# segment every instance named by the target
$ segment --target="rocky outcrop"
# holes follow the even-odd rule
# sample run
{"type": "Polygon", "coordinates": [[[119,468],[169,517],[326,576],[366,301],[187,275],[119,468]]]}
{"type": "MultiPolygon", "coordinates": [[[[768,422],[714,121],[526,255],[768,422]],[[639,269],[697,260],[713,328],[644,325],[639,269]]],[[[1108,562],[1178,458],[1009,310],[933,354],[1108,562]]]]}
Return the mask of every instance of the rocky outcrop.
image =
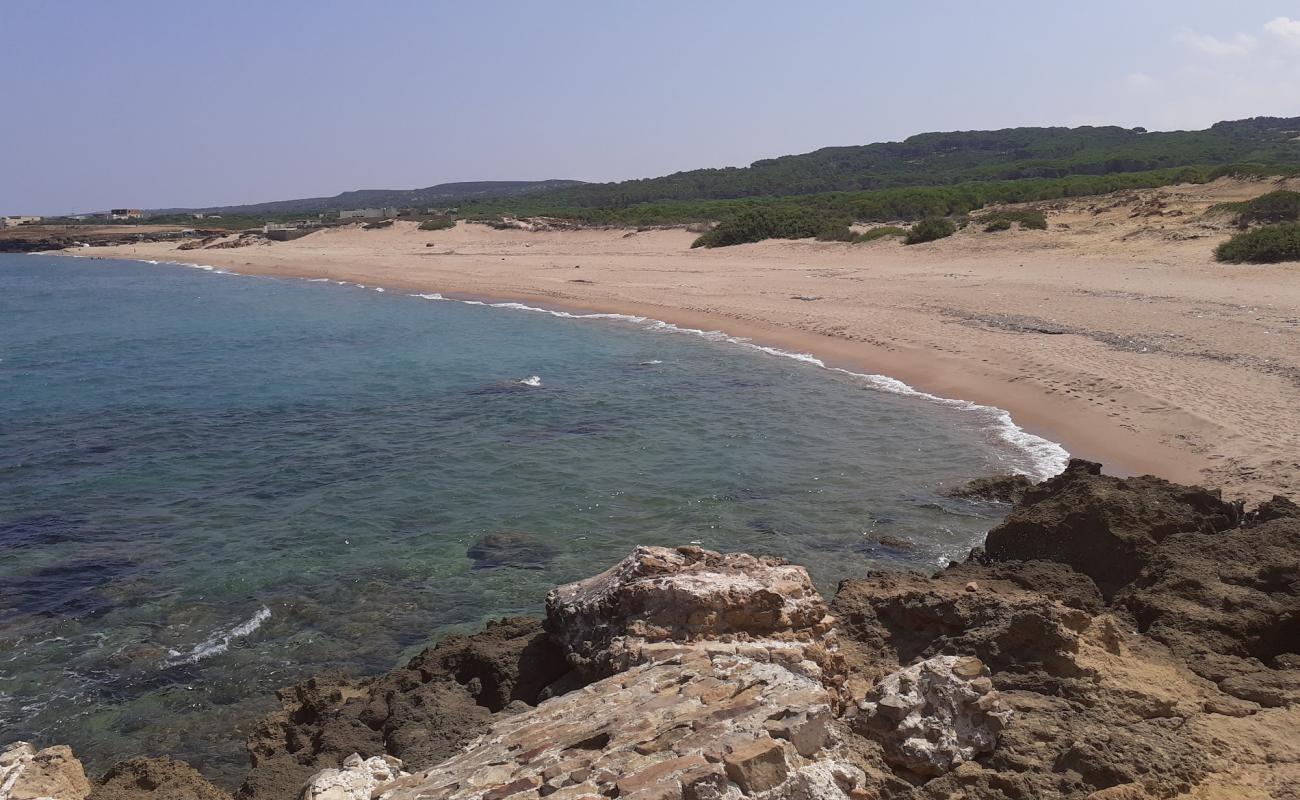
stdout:
{"type": "Polygon", "coordinates": [[[916,776],[928,778],[944,774],[956,766],[993,750],[999,735],[1014,713],[1002,703],[992,683],[988,669],[977,657],[935,656],[885,677],[858,703],[853,721],[856,730],[880,742],[889,762],[916,776]]]}
{"type": "Polygon", "coordinates": [[[114,765],[98,782],[89,796],[88,800],[178,800],[230,800],[230,795],[207,781],[199,772],[189,765],[167,758],[133,758],[114,765]]]}
{"type": "Polygon", "coordinates": [[[0,800],[83,800],[92,789],[82,766],[68,747],[59,745],[39,750],[29,743],[20,741],[8,744],[0,755],[0,800]]]}
{"type": "Polygon", "coordinates": [[[547,599],[547,628],[579,675],[603,678],[518,714],[501,718],[460,754],[434,767],[383,787],[379,796],[393,800],[528,797],[712,798],[748,796],[845,798],[863,785],[866,776],[844,758],[834,721],[842,678],[835,669],[826,607],[804,569],[776,559],[684,548],[638,547],[632,555],[599,576],[555,589],[547,599]]]}
{"type": "Polygon", "coordinates": [[[1300,516],[1269,516],[1268,521],[1219,534],[1189,534],[1172,538],[1158,550],[1138,578],[1117,595],[1116,602],[1132,613],[1140,630],[1170,647],[1194,672],[1216,683],[1225,693],[1272,708],[1300,701],[1300,516]]]}
{"type": "MultiPolygon", "coordinates": [[[[843,582],[828,609],[802,568],[775,559],[686,548],[641,548],[601,575],[556,589],[547,598],[547,620],[502,619],[474,636],[448,637],[398,670],[367,680],[319,677],[282,692],[283,709],[263,722],[249,739],[252,768],[240,797],[327,800],[525,800],[616,797],[640,800],[889,800],[1293,796],[1300,774],[1300,510],[1281,497],[1248,512],[1210,492],[1149,478],[1111,479],[1086,462],[1073,462],[1067,473],[1031,489],[984,549],[932,576],[886,573],[843,582]]],[[[154,760],[117,766],[94,791],[115,798],[174,797],[216,800],[154,760]]],[[[0,766],[38,761],[27,745],[0,766]]]]}
{"type": "Polygon", "coordinates": [[[724,555],[694,547],[677,548],[637,547],[633,554],[602,574],[554,590],[547,596],[547,629],[565,651],[570,667],[591,678],[606,676],[639,662],[648,646],[666,642],[776,640],[807,644],[829,633],[833,621],[805,569],[775,558],[736,554],[724,555]]]}
{"type": "Polygon", "coordinates": [[[556,680],[567,670],[561,652],[542,631],[540,621],[530,618],[513,618],[490,623],[482,633],[471,636],[448,636],[401,668],[365,681],[322,675],[280,692],[282,709],[258,724],[248,741],[252,769],[237,794],[242,798],[280,798],[295,796],[309,777],[322,768],[337,768],[354,752],[366,757],[389,754],[419,768],[446,758],[489,726],[493,714],[514,704],[536,703],[543,688],[556,680]]]}
{"type": "Polygon", "coordinates": [[[1063,473],[1028,490],[1004,522],[989,532],[984,549],[988,558],[997,561],[1047,560],[1065,564],[1092,578],[1106,596],[1136,578],[1161,542],[1173,534],[1219,532],[1235,527],[1243,519],[1240,505],[1223,501],[1218,493],[1195,487],[1180,486],[1155,477],[1119,478],[1102,475],[1100,464],[1074,459],[1063,473]]]}

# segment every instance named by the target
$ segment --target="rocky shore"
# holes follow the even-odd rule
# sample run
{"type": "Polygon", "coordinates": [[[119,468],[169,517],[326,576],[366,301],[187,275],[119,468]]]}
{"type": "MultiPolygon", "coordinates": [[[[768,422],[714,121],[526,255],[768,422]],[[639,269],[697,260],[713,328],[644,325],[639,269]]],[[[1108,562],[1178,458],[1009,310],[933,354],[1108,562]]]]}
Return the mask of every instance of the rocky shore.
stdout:
{"type": "MultiPolygon", "coordinates": [[[[1036,486],[1012,485],[1015,508],[969,559],[930,576],[886,572],[844,582],[827,604],[801,567],[763,556],[642,547],[603,574],[551,591],[544,619],[503,619],[472,636],[449,636],[399,669],[372,678],[320,676],[280,692],[281,710],[259,723],[247,742],[252,768],[233,796],[242,799],[399,800],[634,798],[641,800],[948,798],[1300,798],[1300,507],[1281,497],[1248,509],[1213,492],[1148,477],[1122,479],[1101,475],[1099,465],[1074,460],[1063,474],[1036,486]]],[[[0,754],[0,799],[215,800],[232,797],[183,763],[143,757],[122,762],[92,784],[68,748],[16,744],[0,754]]],[[[1008,491],[992,483],[974,491],[1008,491]]]]}

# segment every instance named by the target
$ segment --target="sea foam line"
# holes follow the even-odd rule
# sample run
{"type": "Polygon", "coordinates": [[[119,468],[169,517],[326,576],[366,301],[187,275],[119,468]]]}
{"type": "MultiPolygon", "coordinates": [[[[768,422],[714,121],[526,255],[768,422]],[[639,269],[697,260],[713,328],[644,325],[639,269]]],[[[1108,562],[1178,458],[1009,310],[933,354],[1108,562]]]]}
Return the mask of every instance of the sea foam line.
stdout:
{"type": "Polygon", "coordinates": [[[264,606],[259,609],[247,620],[231,628],[218,631],[204,641],[193,648],[186,655],[174,650],[169,653],[171,657],[166,662],[168,666],[183,664],[193,664],[206,658],[226,652],[232,640],[246,636],[257,630],[272,615],[269,607],[264,606]]]}
{"type": "Polygon", "coordinates": [[[1014,450],[1024,454],[1028,464],[1014,466],[1015,470],[1039,481],[1060,473],[1068,462],[1069,454],[1060,444],[1030,433],[1015,424],[1009,412],[1000,408],[960,399],[946,398],[919,390],[897,379],[881,374],[861,373],[838,367],[832,367],[816,356],[755,343],[748,338],[734,336],[721,331],[681,327],[672,323],[636,315],[612,313],[574,313],[531,306],[516,302],[487,303],[483,301],[448,298],[439,293],[419,293],[410,296],[431,300],[458,302],[463,304],[548,314],[559,318],[588,320],[597,319],[615,320],[644,325],[647,330],[694,335],[713,341],[725,342],[751,348],[770,355],[791,359],[857,379],[876,390],[897,395],[920,399],[947,407],[978,414],[986,418],[999,439],[1014,450]]]}

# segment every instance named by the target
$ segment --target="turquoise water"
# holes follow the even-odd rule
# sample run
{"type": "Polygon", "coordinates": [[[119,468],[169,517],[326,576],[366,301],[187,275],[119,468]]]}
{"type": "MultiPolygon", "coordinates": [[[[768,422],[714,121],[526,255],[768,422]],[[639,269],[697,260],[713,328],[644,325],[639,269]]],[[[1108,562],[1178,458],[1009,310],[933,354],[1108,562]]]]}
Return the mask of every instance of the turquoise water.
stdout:
{"type": "Polygon", "coordinates": [[[209,775],[233,783],[247,765],[241,742],[249,724],[273,705],[272,690],[325,668],[372,672],[389,668],[446,631],[472,628],[493,615],[539,612],[547,588],[601,570],[639,542],[773,553],[807,565],[828,594],[839,579],[879,568],[933,568],[982,539],[999,510],[943,499],[941,489],[991,471],[1045,466],[1011,445],[995,414],[894,393],[862,379],[730,342],[627,319],[573,319],[319,282],[243,277],[170,265],[34,256],[0,256],[0,739],[68,743],[96,772],[127,755],[163,753],[189,760],[209,775]],[[466,556],[478,537],[500,530],[532,536],[536,558],[487,568],[466,556]],[[881,545],[881,535],[912,543],[907,547],[881,545]]]}

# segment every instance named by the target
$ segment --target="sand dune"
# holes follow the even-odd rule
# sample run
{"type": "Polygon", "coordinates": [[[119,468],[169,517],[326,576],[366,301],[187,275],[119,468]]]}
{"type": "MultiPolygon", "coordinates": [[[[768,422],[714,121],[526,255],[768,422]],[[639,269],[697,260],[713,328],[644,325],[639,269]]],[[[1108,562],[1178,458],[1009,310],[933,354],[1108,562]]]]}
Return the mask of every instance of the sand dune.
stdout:
{"type": "Polygon", "coordinates": [[[1221,180],[1209,185],[1175,187],[1040,204],[1047,212],[1051,230],[984,233],[974,225],[945,240],[906,248],[892,238],[864,245],[777,241],[713,250],[690,250],[694,235],[682,230],[598,230],[538,232],[462,224],[451,230],[422,233],[412,222],[373,232],[354,227],[327,230],[290,242],[179,252],[169,243],[77,250],[77,254],[202,262],[250,274],[336,278],[380,286],[524,301],[556,307],[635,313],[686,325],[710,328],[817,355],[833,364],[890,375],[929,392],[1005,407],[1024,428],[1061,442],[1076,455],[1104,461],[1116,473],[1150,472],[1185,482],[1206,482],[1254,499],[1300,487],[1300,265],[1228,266],[1212,262],[1212,247],[1231,233],[1228,220],[1203,214],[1213,203],[1250,198],[1277,187],[1277,182],[1221,180]]]}

